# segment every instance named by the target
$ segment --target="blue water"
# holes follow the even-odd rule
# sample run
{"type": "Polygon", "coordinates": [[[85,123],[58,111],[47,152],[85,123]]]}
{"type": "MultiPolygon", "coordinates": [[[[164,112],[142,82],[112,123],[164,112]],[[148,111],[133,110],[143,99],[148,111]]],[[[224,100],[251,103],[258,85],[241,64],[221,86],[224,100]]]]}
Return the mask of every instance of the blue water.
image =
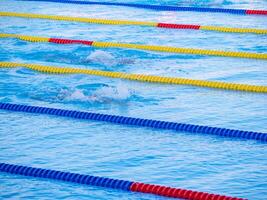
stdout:
{"type": "MultiPolygon", "coordinates": [[[[194,134],[115,125],[101,122],[85,121],[49,116],[0,111],[0,162],[46,168],[171,186],[241,197],[256,200],[267,200],[267,145],[261,142],[194,134]]],[[[26,69],[0,69],[0,101],[5,102],[44,106],[154,119],[255,131],[267,132],[267,95],[183,86],[177,86],[143,83],[99,77],[80,75],[65,76],[40,74],[26,69]]],[[[192,55],[182,55],[126,49],[100,49],[79,45],[61,45],[45,43],[31,43],[14,39],[1,39],[0,48],[0,61],[35,63],[56,66],[68,66],[72,67],[191,78],[263,85],[267,85],[266,61],[260,60],[215,57],[192,55]]],[[[97,25],[71,22],[0,17],[0,32],[55,37],[161,45],[267,53],[267,35],[221,33],[200,31],[159,29],[146,27],[97,25]]],[[[267,21],[265,16],[244,16],[214,13],[172,12],[161,12],[123,7],[91,6],[1,0],[0,11],[24,12],[115,19],[124,19],[150,21],[243,27],[267,28],[267,21]]],[[[102,188],[84,186],[70,183],[11,175],[0,173],[0,199],[146,199],[168,199],[145,194],[138,194],[102,188]]],[[[127,0],[127,2],[191,6],[200,6],[257,9],[267,9],[267,1],[232,0],[202,1],[140,1],[127,0]]]]}

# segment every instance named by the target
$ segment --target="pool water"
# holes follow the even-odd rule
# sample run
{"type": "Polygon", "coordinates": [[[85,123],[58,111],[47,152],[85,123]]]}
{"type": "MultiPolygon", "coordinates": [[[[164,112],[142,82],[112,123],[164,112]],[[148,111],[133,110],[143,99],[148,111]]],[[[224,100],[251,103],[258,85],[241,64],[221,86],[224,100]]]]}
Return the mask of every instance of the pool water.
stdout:
{"type": "MultiPolygon", "coordinates": [[[[86,121],[42,115],[0,111],[0,162],[60,170],[170,186],[259,200],[267,200],[267,145],[256,141],[207,135],[195,134],[111,124],[102,122],[86,121]]],[[[154,84],[82,75],[50,75],[37,73],[27,69],[0,69],[0,102],[4,102],[88,111],[110,114],[213,126],[263,132],[267,132],[267,100],[264,94],[217,90],[187,86],[154,84]]],[[[184,55],[114,48],[106,49],[77,45],[62,45],[47,43],[33,43],[11,39],[0,39],[0,61],[34,63],[47,65],[148,74],[261,85],[267,85],[266,61],[260,60],[192,55],[184,55]]],[[[264,53],[267,52],[267,35],[223,33],[203,31],[160,29],[149,27],[96,25],[62,21],[0,17],[0,32],[50,37],[67,38],[145,44],[264,53]]],[[[2,0],[0,4],[0,11],[33,13],[115,19],[119,19],[240,27],[267,28],[266,16],[245,16],[215,13],[171,12],[97,5],[82,5],[2,0]]],[[[139,194],[50,180],[44,180],[0,173],[0,199],[144,199],[168,199],[145,194],[139,194]]],[[[127,0],[127,2],[154,4],[255,9],[267,9],[267,1],[232,0],[202,1],[139,1],[127,0]]]]}

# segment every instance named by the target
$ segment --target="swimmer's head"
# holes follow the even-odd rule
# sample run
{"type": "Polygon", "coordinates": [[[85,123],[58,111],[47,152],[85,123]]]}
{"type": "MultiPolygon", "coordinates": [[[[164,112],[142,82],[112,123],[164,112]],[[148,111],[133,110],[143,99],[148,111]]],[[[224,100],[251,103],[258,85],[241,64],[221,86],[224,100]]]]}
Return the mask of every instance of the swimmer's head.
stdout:
{"type": "Polygon", "coordinates": [[[97,50],[93,52],[86,58],[87,63],[88,62],[91,62],[105,65],[106,66],[113,66],[117,64],[116,58],[109,53],[105,52],[106,51],[97,50]]]}
{"type": "Polygon", "coordinates": [[[123,59],[120,59],[118,63],[121,65],[132,64],[136,63],[135,62],[134,59],[125,58],[121,58],[123,59]]]}

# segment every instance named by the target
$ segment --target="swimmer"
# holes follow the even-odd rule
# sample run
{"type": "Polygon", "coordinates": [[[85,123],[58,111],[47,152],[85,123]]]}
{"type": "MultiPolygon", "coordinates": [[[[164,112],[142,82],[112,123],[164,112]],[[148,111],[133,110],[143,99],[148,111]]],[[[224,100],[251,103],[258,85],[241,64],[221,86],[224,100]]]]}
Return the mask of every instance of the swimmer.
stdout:
{"type": "Polygon", "coordinates": [[[96,90],[95,90],[90,94],[86,94],[85,90],[75,89],[61,89],[58,93],[56,97],[57,100],[62,101],[66,100],[69,101],[79,101],[95,103],[121,103],[127,99],[128,99],[131,94],[131,93],[128,89],[128,88],[121,84],[119,84],[115,87],[109,86],[105,86],[101,87],[96,90]]]}
{"type": "Polygon", "coordinates": [[[91,62],[98,63],[102,64],[106,66],[111,66],[120,65],[133,64],[135,63],[133,59],[127,58],[123,58],[117,59],[111,54],[104,51],[98,50],[97,50],[92,53],[86,58],[86,62],[91,62]]]}
{"type": "Polygon", "coordinates": [[[61,90],[60,90],[57,96],[57,99],[61,101],[68,100],[74,100],[89,101],[94,102],[101,101],[98,95],[94,94],[88,96],[83,93],[83,91],[79,90],[73,90],[75,91],[71,90],[63,89],[61,90]]]}

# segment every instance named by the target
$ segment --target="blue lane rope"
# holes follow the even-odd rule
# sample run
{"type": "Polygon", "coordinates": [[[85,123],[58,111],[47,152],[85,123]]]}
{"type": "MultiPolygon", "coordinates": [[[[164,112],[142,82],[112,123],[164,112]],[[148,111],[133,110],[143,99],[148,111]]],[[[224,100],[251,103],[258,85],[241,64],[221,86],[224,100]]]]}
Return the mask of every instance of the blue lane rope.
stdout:
{"type": "Polygon", "coordinates": [[[0,163],[0,170],[1,172],[5,172],[13,174],[17,174],[21,175],[28,176],[43,178],[60,180],[68,182],[72,182],[82,184],[104,187],[117,189],[129,191],[131,186],[134,182],[116,179],[107,178],[95,176],[85,175],[74,173],[65,172],[47,169],[36,168],[10,164],[0,163]]]}
{"type": "Polygon", "coordinates": [[[0,103],[0,109],[21,112],[33,113],[53,115],[74,118],[89,120],[103,121],[112,123],[130,125],[145,127],[178,131],[194,133],[208,134],[222,136],[227,137],[231,137],[242,138],[267,142],[267,133],[247,131],[230,129],[197,125],[188,124],[156,120],[137,118],[128,117],[112,115],[103,114],[88,112],[50,108],[44,107],[23,105],[6,103],[0,103]]]}
{"type": "Polygon", "coordinates": [[[187,11],[204,12],[208,12],[225,13],[238,14],[245,15],[247,10],[243,9],[234,9],[216,8],[196,7],[185,7],[175,6],[155,5],[140,4],[130,3],[123,3],[117,2],[119,3],[113,2],[103,2],[87,1],[59,0],[19,0],[22,1],[30,1],[49,2],[63,3],[78,4],[97,5],[101,5],[120,6],[131,7],[136,8],[140,8],[156,10],[161,11],[187,11]]]}
{"type": "Polygon", "coordinates": [[[209,199],[216,200],[248,200],[243,198],[239,198],[222,195],[214,194],[203,192],[194,191],[186,189],[178,188],[174,188],[165,186],[135,182],[108,178],[95,176],[86,175],[59,171],[47,169],[38,168],[2,163],[0,163],[0,172],[22,175],[26,176],[43,178],[59,180],[63,181],[89,185],[118,189],[128,191],[143,193],[147,193],[161,196],[192,200],[205,200],[209,199]]]}

